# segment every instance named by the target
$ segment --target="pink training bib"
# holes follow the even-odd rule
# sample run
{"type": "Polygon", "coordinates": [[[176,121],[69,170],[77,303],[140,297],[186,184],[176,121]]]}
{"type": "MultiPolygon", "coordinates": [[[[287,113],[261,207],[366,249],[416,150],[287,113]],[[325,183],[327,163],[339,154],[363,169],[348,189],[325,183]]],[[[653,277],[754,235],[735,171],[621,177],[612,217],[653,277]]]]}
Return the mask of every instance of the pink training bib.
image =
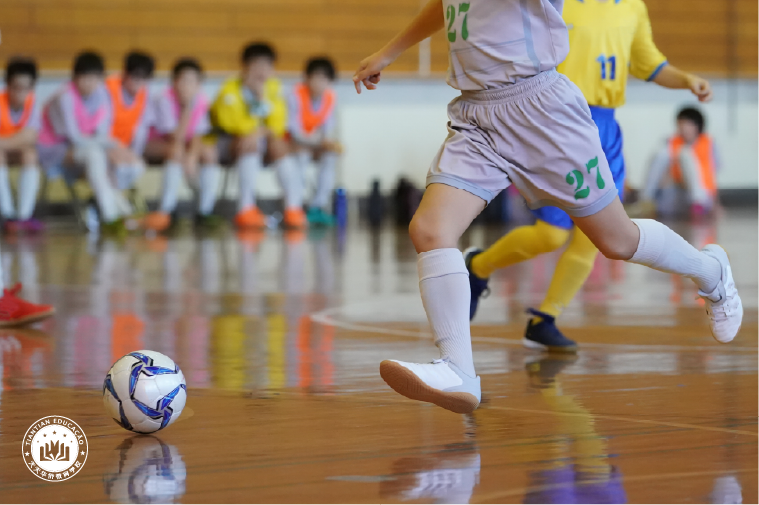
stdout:
{"type": "MultiPolygon", "coordinates": [[[[107,112],[104,103],[92,114],[88,112],[84,102],[71,81],[59,94],[70,93],[73,98],[75,120],[80,131],[83,135],[92,136],[96,131],[98,126],[105,117],[107,112]]],[[[43,116],[43,123],[39,138],[40,143],[46,145],[54,144],[64,142],[65,138],[57,134],[49,118],[49,103],[45,108],[43,116]]]]}
{"type": "MultiPolygon", "coordinates": [[[[198,124],[202,120],[203,115],[207,113],[209,104],[203,93],[198,93],[194,100],[194,101],[186,134],[186,141],[190,141],[195,135],[198,124]]],[[[181,109],[179,101],[173,88],[169,87],[166,92],[172,105],[175,116],[179,121],[181,114],[181,109]]]]}

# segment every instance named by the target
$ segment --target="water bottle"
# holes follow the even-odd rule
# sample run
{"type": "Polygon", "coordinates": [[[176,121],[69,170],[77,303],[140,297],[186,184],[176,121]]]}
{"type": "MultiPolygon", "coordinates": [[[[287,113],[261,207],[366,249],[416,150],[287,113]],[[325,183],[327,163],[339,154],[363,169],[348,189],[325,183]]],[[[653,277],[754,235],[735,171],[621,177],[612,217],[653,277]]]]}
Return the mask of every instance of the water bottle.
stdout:
{"type": "Polygon", "coordinates": [[[335,217],[337,226],[341,227],[345,226],[347,222],[348,206],[346,190],[343,188],[337,188],[335,192],[335,200],[334,205],[335,217]]]}

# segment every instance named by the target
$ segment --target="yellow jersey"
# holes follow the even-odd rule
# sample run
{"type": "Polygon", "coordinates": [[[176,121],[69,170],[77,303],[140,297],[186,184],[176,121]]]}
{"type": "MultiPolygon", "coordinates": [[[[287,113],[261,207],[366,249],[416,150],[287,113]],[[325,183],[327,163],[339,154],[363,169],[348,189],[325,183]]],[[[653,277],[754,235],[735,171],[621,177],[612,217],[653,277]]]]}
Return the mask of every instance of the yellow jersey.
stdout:
{"type": "Polygon", "coordinates": [[[256,102],[238,78],[231,78],[224,83],[210,109],[211,122],[215,131],[219,131],[236,136],[243,136],[251,133],[261,126],[266,127],[276,137],[281,137],[285,135],[287,124],[287,107],[280,80],[272,78],[265,83],[263,99],[256,102]]]}
{"type": "Polygon", "coordinates": [[[570,45],[569,55],[557,69],[578,86],[591,106],[615,108],[624,104],[628,73],[642,80],[652,80],[667,62],[666,57],[655,46],[647,10],[643,0],[566,0],[563,10],[563,17],[568,29],[570,45]]]}

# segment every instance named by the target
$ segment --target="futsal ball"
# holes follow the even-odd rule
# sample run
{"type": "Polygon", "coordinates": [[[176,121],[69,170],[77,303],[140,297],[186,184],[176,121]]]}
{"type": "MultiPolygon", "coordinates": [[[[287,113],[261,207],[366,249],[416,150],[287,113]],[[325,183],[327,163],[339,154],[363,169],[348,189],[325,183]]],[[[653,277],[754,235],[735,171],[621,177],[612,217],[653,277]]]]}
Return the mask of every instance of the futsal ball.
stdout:
{"type": "Polygon", "coordinates": [[[127,354],[114,363],[106,376],[103,386],[103,399],[106,410],[116,423],[128,430],[140,433],[151,433],[162,429],[174,422],[180,415],[186,403],[186,383],[182,372],[172,359],[158,352],[146,350],[141,350],[127,354]]]}

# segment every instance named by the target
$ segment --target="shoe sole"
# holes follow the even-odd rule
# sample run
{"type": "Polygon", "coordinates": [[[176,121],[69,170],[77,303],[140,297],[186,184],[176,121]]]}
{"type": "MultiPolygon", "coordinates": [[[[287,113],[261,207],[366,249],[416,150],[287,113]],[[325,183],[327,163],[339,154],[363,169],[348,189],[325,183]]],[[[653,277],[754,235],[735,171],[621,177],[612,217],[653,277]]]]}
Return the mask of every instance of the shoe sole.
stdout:
{"type": "Polygon", "coordinates": [[[397,363],[386,359],[380,363],[380,374],[384,381],[396,392],[410,399],[432,403],[447,410],[460,414],[472,413],[480,403],[474,395],[464,392],[446,392],[435,389],[427,385],[408,369],[397,363]]]}
{"type": "Polygon", "coordinates": [[[544,351],[547,352],[561,354],[576,354],[578,350],[578,346],[549,346],[535,342],[526,338],[522,338],[522,343],[526,348],[544,351]]]}
{"type": "Polygon", "coordinates": [[[55,314],[55,310],[54,308],[46,312],[35,314],[11,321],[6,321],[0,322],[0,328],[7,328],[21,326],[34,323],[45,319],[55,314]]]}

